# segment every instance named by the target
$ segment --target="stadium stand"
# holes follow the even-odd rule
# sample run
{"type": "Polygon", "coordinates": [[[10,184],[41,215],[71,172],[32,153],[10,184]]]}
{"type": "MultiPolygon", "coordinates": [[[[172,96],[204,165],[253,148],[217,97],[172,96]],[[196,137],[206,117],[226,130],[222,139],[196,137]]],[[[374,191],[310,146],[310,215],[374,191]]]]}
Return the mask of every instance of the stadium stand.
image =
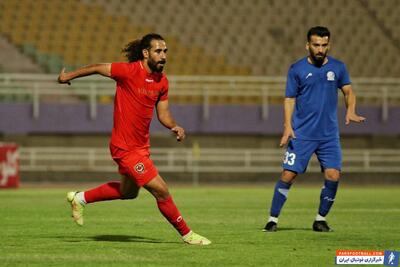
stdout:
{"type": "Polygon", "coordinates": [[[400,50],[400,19],[398,14],[400,14],[400,5],[399,1],[395,0],[388,0],[384,1],[378,0],[362,0],[364,5],[371,13],[371,15],[376,21],[384,32],[387,32],[389,36],[392,40],[395,46],[400,50]]]}
{"type": "Polygon", "coordinates": [[[39,65],[33,62],[31,58],[20,53],[17,48],[13,45],[6,39],[0,35],[0,72],[17,73],[15,72],[22,73],[39,73],[43,72],[39,65]]]}
{"type": "MultiPolygon", "coordinates": [[[[28,55],[32,56],[36,62],[45,68],[47,72],[58,72],[62,65],[74,67],[94,62],[108,62],[125,60],[120,52],[122,47],[134,38],[139,37],[155,29],[142,24],[132,24],[125,15],[107,14],[103,7],[84,4],[76,0],[63,1],[59,0],[49,1],[42,0],[36,1],[22,0],[24,1],[8,1],[2,2],[3,14],[0,18],[1,32],[28,55]],[[64,12],[58,12],[61,8],[64,12]]],[[[206,55],[200,47],[184,46],[172,36],[166,35],[170,48],[177,51],[169,62],[168,67],[171,73],[180,74],[196,73],[201,74],[219,74],[223,73],[234,75],[249,74],[249,70],[241,67],[225,65],[224,59],[206,55]],[[218,64],[213,64],[215,60],[218,64]]]]}
{"type": "MultiPolygon", "coordinates": [[[[285,75],[288,67],[295,59],[304,56],[305,33],[311,25],[321,24],[328,26],[333,34],[333,54],[348,64],[352,77],[400,77],[400,60],[398,60],[399,51],[379,24],[370,14],[362,1],[352,1],[340,0],[331,2],[312,0],[293,1],[289,0],[252,0],[248,1],[232,0],[222,1],[208,0],[200,1],[194,5],[192,1],[178,0],[165,1],[157,0],[149,2],[145,1],[125,1],[121,0],[107,1],[98,0],[92,1],[82,0],[88,4],[104,6],[108,12],[115,14],[125,14],[135,25],[145,23],[157,31],[173,36],[187,46],[195,45],[203,48],[207,54],[226,57],[227,63],[251,68],[251,75],[285,75]],[[159,12],[154,6],[164,9],[163,16],[157,16],[151,12],[159,12]]],[[[394,0],[381,6],[382,1],[376,0],[375,8],[382,11],[376,11],[384,16],[387,6],[393,6],[396,11],[399,7],[399,2],[394,0]]],[[[399,31],[398,12],[391,12],[393,19],[387,22],[387,26],[390,31],[399,31]]]]}
{"type": "Polygon", "coordinates": [[[101,0],[63,0],[44,1],[46,0],[1,1],[0,33],[21,49],[25,54],[30,56],[48,72],[57,72],[61,65],[75,66],[96,62],[104,62],[124,60],[119,52],[123,45],[132,39],[151,31],[159,32],[166,37],[171,53],[167,70],[169,74],[184,75],[253,75],[284,76],[290,63],[304,55],[305,33],[310,26],[320,24],[328,26],[333,34],[333,47],[332,54],[346,62],[353,77],[400,77],[399,20],[397,15],[400,8],[397,0],[348,1],[342,0],[329,2],[314,0],[293,1],[289,0],[228,0],[224,1],[204,0],[196,3],[186,0],[171,0],[167,3],[162,0],[147,1],[101,0]]]}

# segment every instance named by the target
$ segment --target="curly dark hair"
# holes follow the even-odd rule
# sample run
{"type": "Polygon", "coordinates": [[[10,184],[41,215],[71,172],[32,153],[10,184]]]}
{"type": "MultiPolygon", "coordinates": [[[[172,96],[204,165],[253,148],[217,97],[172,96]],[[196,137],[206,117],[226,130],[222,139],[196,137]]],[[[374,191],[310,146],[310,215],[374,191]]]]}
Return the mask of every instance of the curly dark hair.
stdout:
{"type": "Polygon", "coordinates": [[[150,49],[151,47],[151,41],[154,40],[164,40],[164,39],[161,35],[154,33],[150,33],[140,38],[142,39],[137,39],[127,44],[122,50],[129,62],[133,62],[144,59],[142,51],[144,49],[150,49]]]}

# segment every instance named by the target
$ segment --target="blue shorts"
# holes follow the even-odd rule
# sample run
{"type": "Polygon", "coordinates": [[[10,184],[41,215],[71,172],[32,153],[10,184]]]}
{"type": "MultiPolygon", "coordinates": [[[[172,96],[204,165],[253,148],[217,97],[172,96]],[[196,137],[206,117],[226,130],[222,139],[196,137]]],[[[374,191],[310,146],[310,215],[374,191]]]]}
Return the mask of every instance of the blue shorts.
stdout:
{"type": "Polygon", "coordinates": [[[317,157],[321,167],[321,171],[330,168],[334,169],[341,170],[342,163],[341,148],[339,139],[335,139],[319,141],[302,140],[296,139],[291,139],[288,144],[287,149],[284,156],[284,160],[282,165],[283,169],[292,171],[298,173],[304,173],[306,170],[310,159],[313,153],[315,153],[317,157]]]}

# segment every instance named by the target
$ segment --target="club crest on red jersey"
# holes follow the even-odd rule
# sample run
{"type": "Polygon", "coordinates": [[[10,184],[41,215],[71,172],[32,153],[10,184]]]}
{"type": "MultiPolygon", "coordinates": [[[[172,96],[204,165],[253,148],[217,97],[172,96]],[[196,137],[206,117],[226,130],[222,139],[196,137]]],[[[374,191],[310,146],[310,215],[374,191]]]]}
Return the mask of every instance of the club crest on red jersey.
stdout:
{"type": "Polygon", "coordinates": [[[134,166],[135,171],[140,174],[143,174],[145,171],[145,167],[143,163],[140,162],[138,163],[134,166]]]}

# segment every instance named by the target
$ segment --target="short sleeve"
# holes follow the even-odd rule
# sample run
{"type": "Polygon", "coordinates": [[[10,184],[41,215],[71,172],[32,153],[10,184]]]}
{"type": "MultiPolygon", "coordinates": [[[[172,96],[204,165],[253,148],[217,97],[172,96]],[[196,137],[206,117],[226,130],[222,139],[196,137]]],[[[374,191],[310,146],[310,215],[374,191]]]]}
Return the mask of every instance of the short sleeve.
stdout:
{"type": "Polygon", "coordinates": [[[297,96],[298,88],[299,86],[293,66],[291,66],[288,72],[286,84],[286,88],[285,97],[292,98],[297,96]]]}
{"type": "Polygon", "coordinates": [[[168,100],[168,96],[169,84],[168,80],[165,78],[164,86],[162,90],[161,89],[160,99],[159,97],[160,101],[163,101],[168,100]]]}
{"type": "Polygon", "coordinates": [[[338,83],[338,87],[341,88],[346,85],[350,84],[351,82],[349,75],[349,74],[345,65],[346,64],[341,64],[341,69],[339,78],[338,83]]]}
{"type": "Polygon", "coordinates": [[[111,66],[111,78],[113,78],[115,80],[121,80],[126,78],[127,77],[128,77],[130,70],[130,64],[128,63],[119,62],[117,63],[112,63],[111,66]]]}

